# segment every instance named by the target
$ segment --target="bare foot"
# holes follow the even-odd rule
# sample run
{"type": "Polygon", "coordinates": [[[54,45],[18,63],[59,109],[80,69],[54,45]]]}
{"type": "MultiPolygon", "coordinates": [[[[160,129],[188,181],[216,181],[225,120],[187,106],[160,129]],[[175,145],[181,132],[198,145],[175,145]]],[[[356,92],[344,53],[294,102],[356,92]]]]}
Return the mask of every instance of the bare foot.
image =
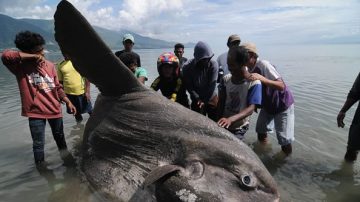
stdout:
{"type": "Polygon", "coordinates": [[[266,134],[258,133],[258,141],[263,144],[267,144],[268,142],[268,137],[266,133],[264,133],[266,134]]]}

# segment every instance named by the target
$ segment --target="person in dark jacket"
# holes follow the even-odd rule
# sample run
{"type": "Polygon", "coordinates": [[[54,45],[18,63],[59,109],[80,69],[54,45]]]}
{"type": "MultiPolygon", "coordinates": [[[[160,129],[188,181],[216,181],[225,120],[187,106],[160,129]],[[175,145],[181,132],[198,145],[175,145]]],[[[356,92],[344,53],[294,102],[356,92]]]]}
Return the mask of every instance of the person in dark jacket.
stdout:
{"type": "Polygon", "coordinates": [[[216,90],[216,85],[218,74],[218,65],[216,61],[211,59],[214,55],[211,49],[207,43],[199,41],[194,48],[194,57],[184,64],[183,69],[183,78],[186,88],[190,95],[192,101],[191,105],[191,109],[204,115],[206,115],[211,119],[215,121],[217,120],[217,110],[216,110],[218,98],[216,90]]]}
{"type": "MultiPolygon", "coordinates": [[[[347,151],[344,157],[346,161],[351,162],[355,161],[357,158],[358,151],[360,150],[360,103],[357,108],[353,119],[349,130],[349,135],[348,140],[347,151]]],[[[346,100],[343,106],[337,116],[337,121],[338,127],[339,127],[343,128],[345,125],[343,121],[346,115],[346,113],[354,104],[360,100],[360,73],[359,73],[352,87],[349,92],[346,100]]]]}

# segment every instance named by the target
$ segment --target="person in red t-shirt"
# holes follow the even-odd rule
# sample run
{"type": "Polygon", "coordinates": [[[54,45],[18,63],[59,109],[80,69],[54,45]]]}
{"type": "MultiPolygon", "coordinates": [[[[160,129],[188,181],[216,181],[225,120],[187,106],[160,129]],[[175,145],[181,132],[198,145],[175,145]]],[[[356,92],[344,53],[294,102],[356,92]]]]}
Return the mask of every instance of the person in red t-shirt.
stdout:
{"type": "Polygon", "coordinates": [[[58,80],[54,64],[44,58],[44,47],[45,41],[41,35],[28,31],[17,33],[14,43],[15,42],[16,47],[21,51],[5,50],[2,55],[2,62],[16,77],[18,83],[22,105],[22,116],[28,117],[31,135],[33,142],[33,148],[35,163],[38,165],[44,164],[45,125],[47,120],[51,128],[53,136],[55,140],[61,156],[64,161],[71,158],[71,154],[68,152],[63,130],[63,124],[61,106],[61,102],[65,102],[68,108],[70,108],[73,114],[76,114],[76,109],[66,96],[58,80]]]}

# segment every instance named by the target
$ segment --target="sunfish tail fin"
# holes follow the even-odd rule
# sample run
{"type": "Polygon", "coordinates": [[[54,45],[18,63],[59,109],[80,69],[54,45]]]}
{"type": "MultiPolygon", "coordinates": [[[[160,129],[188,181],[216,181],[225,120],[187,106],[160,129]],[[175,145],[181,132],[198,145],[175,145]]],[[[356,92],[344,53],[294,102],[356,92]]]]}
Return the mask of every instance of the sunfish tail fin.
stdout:
{"type": "Polygon", "coordinates": [[[143,89],[143,86],[137,80],[133,74],[113,53],[102,40],[85,18],[72,4],[65,0],[62,0],[58,5],[54,15],[55,31],[55,38],[59,45],[62,52],[63,53],[68,55],[77,71],[91,82],[97,86],[102,94],[112,96],[116,96],[143,89]]]}

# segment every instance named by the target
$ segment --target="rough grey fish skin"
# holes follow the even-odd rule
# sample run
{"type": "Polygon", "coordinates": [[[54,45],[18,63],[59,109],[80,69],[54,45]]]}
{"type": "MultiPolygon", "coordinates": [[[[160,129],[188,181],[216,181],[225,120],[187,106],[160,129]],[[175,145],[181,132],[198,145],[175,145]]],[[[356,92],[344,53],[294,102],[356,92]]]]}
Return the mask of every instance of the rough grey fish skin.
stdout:
{"type": "Polygon", "coordinates": [[[90,184],[104,199],[114,201],[247,201],[279,201],[279,195],[275,181],[254,152],[246,145],[226,130],[220,127],[214,122],[207,118],[163,97],[139,83],[130,71],[112,52],[101,39],[83,16],[68,2],[64,0],[59,3],[54,17],[55,21],[55,37],[63,53],[68,53],[76,69],[91,82],[98,87],[101,93],[97,98],[92,115],[87,122],[84,133],[83,147],[80,167],[90,184]]]}

